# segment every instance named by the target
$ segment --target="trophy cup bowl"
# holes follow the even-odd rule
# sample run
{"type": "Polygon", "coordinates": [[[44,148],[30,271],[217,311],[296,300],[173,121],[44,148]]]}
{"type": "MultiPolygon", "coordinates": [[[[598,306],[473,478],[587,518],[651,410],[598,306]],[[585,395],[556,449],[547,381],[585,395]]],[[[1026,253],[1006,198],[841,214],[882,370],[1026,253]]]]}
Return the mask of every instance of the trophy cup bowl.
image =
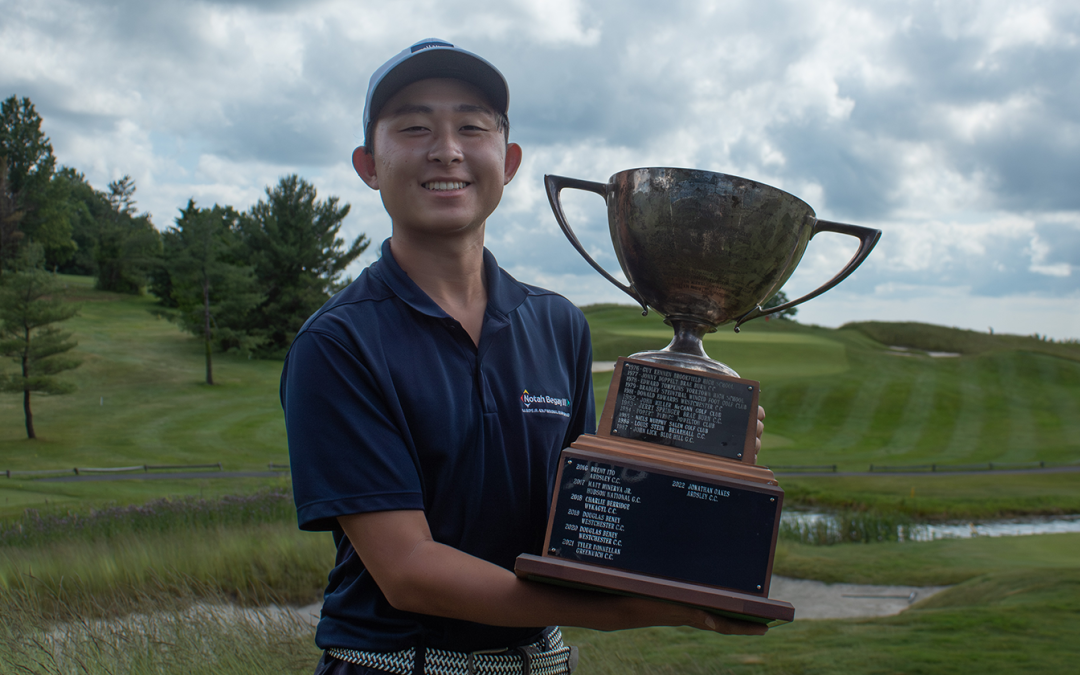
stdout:
{"type": "Polygon", "coordinates": [[[631,358],[735,376],[733,369],[706,356],[701,337],[734,320],[736,333],[743,322],[792,308],[828,290],[852,273],[870,253],[881,235],[880,230],[816,219],[814,210],[796,196],[762,183],[721,173],[679,168],[638,168],[615,173],[606,184],[550,175],[545,176],[547,195],[560,226],[574,247],[597,271],[640,304],[646,314],[651,306],[676,331],[672,342],[663,350],[638,353],[631,358]],[[859,238],[859,249],[842,270],[819,288],[791,302],[766,310],[760,306],[779,291],[797,267],[811,238],[820,232],[835,232],[859,238]],[[615,279],[586,252],[566,219],[560,200],[560,190],[568,188],[595,192],[606,199],[612,244],[629,286],[615,279]]]}

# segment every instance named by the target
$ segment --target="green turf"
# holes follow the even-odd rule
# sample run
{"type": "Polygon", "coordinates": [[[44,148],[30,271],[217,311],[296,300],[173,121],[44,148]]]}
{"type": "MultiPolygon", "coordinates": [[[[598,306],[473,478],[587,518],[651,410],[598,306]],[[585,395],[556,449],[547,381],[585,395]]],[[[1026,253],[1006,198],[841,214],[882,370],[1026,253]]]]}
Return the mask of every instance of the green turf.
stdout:
{"type": "MultiPolygon", "coordinates": [[[[75,333],[83,366],[62,376],[79,386],[74,394],[54,397],[34,395],[32,401],[38,440],[25,439],[21,399],[13,394],[0,397],[0,470],[71,469],[75,467],[109,467],[151,464],[199,464],[220,462],[225,470],[266,470],[268,463],[288,463],[283,417],[276,394],[281,362],[252,360],[233,355],[215,355],[215,387],[204,385],[204,361],[199,342],[162,317],[154,299],[93,291],[91,278],[65,277],[69,298],[81,304],[81,314],[64,325],[75,333]]],[[[41,506],[86,499],[131,501],[168,494],[198,494],[201,489],[217,490],[213,477],[200,481],[120,481],[74,485],[0,478],[0,512],[26,506],[41,506]]]]}
{"type": "Polygon", "coordinates": [[[837,476],[825,475],[781,475],[778,479],[785,492],[785,503],[802,508],[829,510],[842,509],[889,511],[901,511],[921,520],[1000,518],[1024,515],[1058,515],[1080,512],[1080,470],[1060,473],[1025,472],[1006,474],[998,472],[984,472],[971,474],[925,473],[914,475],[837,476]]]}
{"type": "MultiPolygon", "coordinates": [[[[1042,461],[1054,463],[1080,463],[1080,360],[1080,346],[1012,336],[992,336],[902,323],[890,333],[860,325],[833,331],[786,321],[758,321],[736,334],[726,327],[706,337],[706,350],[748,378],[760,380],[768,419],[760,462],[769,465],[838,464],[841,470],[865,471],[869,466],[1042,461]],[[946,347],[966,352],[960,358],[932,358],[919,351],[946,347]],[[896,341],[916,349],[903,357],[869,335],[896,341]]],[[[70,298],[82,304],[81,315],[66,324],[77,337],[84,366],[65,375],[80,386],[75,395],[33,398],[39,440],[25,440],[20,398],[14,395],[0,396],[0,471],[125,465],[222,463],[225,470],[257,470],[288,462],[283,421],[277,392],[281,363],[218,354],[215,358],[215,387],[205,385],[201,343],[164,319],[152,298],[96,292],[89,278],[64,277],[70,298]]],[[[988,513],[1033,513],[1077,511],[1076,481],[1038,483],[1030,490],[1016,477],[997,476],[980,479],[980,488],[950,497],[945,489],[933,496],[922,489],[921,481],[886,476],[822,483],[813,491],[801,491],[804,479],[785,479],[791,503],[828,504],[848,501],[896,505],[915,487],[919,514],[937,515],[976,496],[991,499],[978,508],[988,513]]],[[[88,500],[136,501],[171,494],[220,494],[231,486],[209,477],[196,481],[122,481],[74,485],[0,478],[0,513],[17,512],[26,507],[77,505],[88,500]]],[[[672,332],[654,312],[644,318],[632,307],[605,305],[585,308],[593,335],[596,362],[666,345],[672,332]]],[[[593,379],[600,411],[611,376],[601,372],[593,379]]],[[[930,479],[927,485],[975,485],[963,478],[930,479]]],[[[237,490],[249,491],[276,479],[234,482],[237,490]]]]}
{"type": "Polygon", "coordinates": [[[920,586],[956,584],[984,574],[1023,569],[1038,570],[1044,568],[1080,568],[1080,533],[1030,536],[988,537],[965,539],[946,539],[924,542],[857,544],[845,544],[834,546],[812,546],[784,543],[778,545],[774,569],[775,574],[833,582],[915,585],[920,586]]]}
{"type": "MultiPolygon", "coordinates": [[[[782,321],[748,323],[738,335],[727,326],[706,337],[705,347],[710,356],[733,367],[741,376],[761,382],[761,402],[769,414],[760,463],[780,465],[838,464],[842,470],[866,471],[870,465],[948,464],[1029,462],[1080,463],[1080,345],[1054,343],[1016,336],[993,336],[923,325],[930,337],[918,342],[918,325],[907,324],[895,332],[861,330],[858,326],[832,330],[782,321]],[[871,337],[895,337],[902,347],[916,343],[916,351],[898,352],[871,337]],[[933,358],[925,352],[943,348],[964,353],[959,357],[933,358]]],[[[634,351],[662,348],[672,333],[655,314],[643,318],[634,308],[605,305],[585,308],[593,331],[596,361],[611,360],[634,351]]],[[[610,376],[596,377],[597,402],[604,400],[610,376]]]]}
{"type": "Polygon", "coordinates": [[[761,638],[727,637],[686,629],[658,628],[617,633],[566,630],[567,640],[581,647],[580,675],[692,674],[719,673],[752,674],[867,674],[926,673],[966,675],[970,673],[991,674],[1072,672],[1080,655],[1080,641],[1076,640],[1076,617],[1080,609],[1080,569],[1044,568],[1035,574],[1027,570],[997,573],[978,578],[919,603],[896,617],[856,620],[799,621],[773,629],[761,638]]]}

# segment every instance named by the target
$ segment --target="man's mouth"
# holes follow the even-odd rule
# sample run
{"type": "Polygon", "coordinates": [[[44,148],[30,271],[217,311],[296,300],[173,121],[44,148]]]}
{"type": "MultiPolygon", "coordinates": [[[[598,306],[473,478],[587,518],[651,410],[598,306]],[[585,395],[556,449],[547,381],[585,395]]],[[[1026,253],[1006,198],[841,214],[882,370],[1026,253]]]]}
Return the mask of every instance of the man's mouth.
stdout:
{"type": "Polygon", "coordinates": [[[463,189],[470,184],[466,182],[464,182],[433,181],[433,182],[424,183],[423,187],[429,190],[438,191],[446,191],[463,189]]]}

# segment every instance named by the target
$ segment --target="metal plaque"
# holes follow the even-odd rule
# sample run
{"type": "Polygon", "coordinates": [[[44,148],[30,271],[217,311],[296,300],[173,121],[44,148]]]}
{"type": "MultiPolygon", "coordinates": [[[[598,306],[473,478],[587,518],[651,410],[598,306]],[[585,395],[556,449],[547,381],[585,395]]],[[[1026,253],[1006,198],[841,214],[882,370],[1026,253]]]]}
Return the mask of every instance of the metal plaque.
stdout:
{"type": "Polygon", "coordinates": [[[716,376],[675,370],[632,362],[624,362],[611,423],[610,435],[676,447],[734,459],[741,459],[744,451],[754,392],[753,386],[716,376]]]}
{"type": "Polygon", "coordinates": [[[548,556],[612,567],[632,572],[753,593],[767,592],[772,548],[783,494],[778,488],[735,480],[677,472],[639,470],[627,465],[597,462],[574,456],[569,449],[563,452],[556,507],[551,519],[548,556]]]}

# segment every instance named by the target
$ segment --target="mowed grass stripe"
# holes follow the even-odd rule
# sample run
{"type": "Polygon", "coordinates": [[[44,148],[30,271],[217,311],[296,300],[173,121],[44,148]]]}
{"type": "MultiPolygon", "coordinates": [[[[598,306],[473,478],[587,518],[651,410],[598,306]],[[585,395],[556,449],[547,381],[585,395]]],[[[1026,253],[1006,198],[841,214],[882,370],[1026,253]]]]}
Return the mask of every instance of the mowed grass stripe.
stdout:
{"type": "Polygon", "coordinates": [[[1080,364],[1047,357],[1038,357],[1036,361],[1037,371],[1040,375],[1047,402],[1046,408],[1040,411],[1048,417],[1045,427],[1043,442],[1055,457],[1080,449],[1080,364]]]}
{"type": "Polygon", "coordinates": [[[873,432],[872,426],[877,412],[883,400],[883,395],[892,382],[891,378],[881,377],[864,378],[856,387],[851,387],[849,382],[844,381],[845,386],[836,387],[831,393],[825,405],[831,410],[846,411],[841,424],[832,437],[825,443],[825,451],[832,453],[852,449],[857,450],[864,449],[864,442],[867,436],[873,432]]]}
{"type": "Polygon", "coordinates": [[[775,398],[774,409],[766,414],[775,417],[783,416],[786,434],[796,436],[803,435],[812,431],[820,420],[822,408],[832,388],[819,378],[779,387],[779,391],[775,398]]]}
{"type": "Polygon", "coordinates": [[[984,389],[980,382],[982,363],[980,359],[964,357],[959,359],[956,385],[959,396],[959,404],[955,421],[952,427],[951,437],[941,456],[941,460],[946,462],[966,460],[976,455],[979,449],[979,440],[985,417],[983,402],[984,389]]]}
{"type": "Polygon", "coordinates": [[[915,449],[919,439],[924,435],[934,402],[938,379],[936,364],[930,362],[924,363],[920,362],[900,414],[892,430],[892,434],[884,448],[886,455],[912,455],[918,458],[925,457],[915,449]]]}
{"type": "Polygon", "coordinates": [[[1020,376],[1032,373],[1034,367],[1029,354],[1019,352],[1008,355],[1001,359],[1001,376],[1004,383],[1004,395],[1009,414],[1009,428],[1008,445],[1003,456],[1004,461],[1027,461],[1037,458],[1040,439],[1036,429],[1034,407],[1041,403],[1042,396],[1037,394],[1036,384],[1029,378],[1020,376]]]}
{"type": "Polygon", "coordinates": [[[1005,454],[1008,450],[1008,442],[1011,432],[1011,419],[1007,395],[1003,392],[1008,383],[1003,381],[999,355],[993,354],[978,358],[979,369],[976,374],[976,381],[982,392],[983,404],[981,414],[983,422],[978,439],[978,453],[981,459],[1003,461],[1007,459],[1005,454]]]}
{"type": "Polygon", "coordinates": [[[934,386],[930,406],[920,434],[915,444],[914,454],[923,460],[939,461],[944,455],[948,445],[955,432],[962,402],[959,375],[962,359],[956,358],[944,358],[931,360],[934,373],[934,386]]]}

